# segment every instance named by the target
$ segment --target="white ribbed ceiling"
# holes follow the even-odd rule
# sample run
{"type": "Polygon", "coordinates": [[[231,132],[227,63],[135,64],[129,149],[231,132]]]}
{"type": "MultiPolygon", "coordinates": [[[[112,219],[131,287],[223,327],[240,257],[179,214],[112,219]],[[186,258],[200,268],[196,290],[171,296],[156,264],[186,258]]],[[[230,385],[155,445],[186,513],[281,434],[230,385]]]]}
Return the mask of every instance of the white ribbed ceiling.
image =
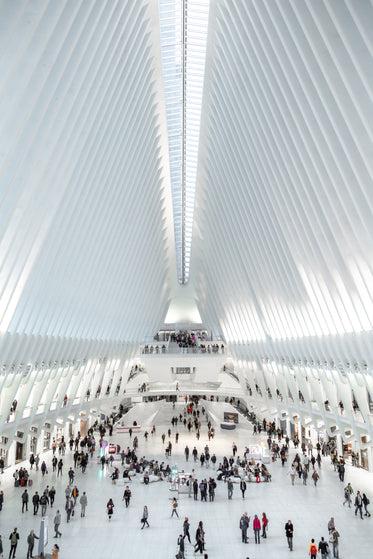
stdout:
{"type": "Polygon", "coordinates": [[[197,186],[195,246],[192,270],[198,274],[198,290],[205,320],[212,325],[218,324],[227,341],[243,343],[305,338],[351,333],[372,332],[373,316],[373,175],[372,44],[373,12],[371,2],[340,1],[276,2],[222,0],[212,4],[201,139],[199,177],[197,186]]]}
{"type": "MultiPolygon", "coordinates": [[[[306,340],[320,336],[371,333],[373,320],[372,119],[372,3],[365,1],[263,1],[217,0],[211,1],[198,165],[192,260],[186,267],[205,327],[231,342],[270,344],[277,340],[306,340]]],[[[177,275],[168,132],[161,48],[158,0],[64,0],[4,1],[0,4],[0,332],[71,339],[140,341],[162,326],[171,297],[183,296],[177,275]]]]}
{"type": "Polygon", "coordinates": [[[153,333],[167,308],[168,276],[174,273],[174,252],[172,216],[169,191],[167,144],[161,76],[159,69],[159,28],[156,9],[147,1],[52,1],[1,2],[0,119],[1,240],[0,249],[0,331],[73,338],[138,340],[153,333]]]}
{"type": "MultiPolygon", "coordinates": [[[[106,396],[122,397],[141,341],[149,341],[164,323],[167,308],[183,317],[201,314],[201,328],[224,339],[229,366],[243,399],[268,414],[340,433],[345,441],[353,436],[362,449],[373,440],[373,63],[373,6],[369,0],[210,0],[205,70],[203,17],[208,13],[206,1],[199,20],[196,0],[185,0],[187,37],[192,50],[183,53],[186,66],[181,90],[164,87],[181,72],[162,63],[159,0],[3,0],[0,6],[0,429],[7,434],[0,451],[7,451],[21,428],[27,438],[30,427],[61,424],[77,419],[82,408],[94,411],[103,386],[106,396]],[[177,112],[175,134],[185,132],[182,154],[174,158],[168,101],[174,93],[184,92],[183,110],[177,112]],[[182,177],[189,194],[173,216],[172,181],[182,177]],[[342,401],[346,415],[335,412],[342,401]],[[18,412],[9,414],[15,398],[18,412]]],[[[174,0],[170,0],[171,13],[176,13],[174,0]]]]}

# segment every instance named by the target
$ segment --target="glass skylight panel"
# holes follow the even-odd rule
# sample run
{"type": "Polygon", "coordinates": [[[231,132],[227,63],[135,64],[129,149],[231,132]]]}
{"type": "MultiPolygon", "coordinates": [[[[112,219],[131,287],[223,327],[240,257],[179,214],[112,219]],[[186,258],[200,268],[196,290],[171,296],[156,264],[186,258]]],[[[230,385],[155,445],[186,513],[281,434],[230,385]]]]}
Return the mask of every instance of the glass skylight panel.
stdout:
{"type": "Polygon", "coordinates": [[[174,220],[178,282],[183,284],[188,282],[193,222],[194,204],[197,169],[201,111],[206,51],[209,5],[209,0],[159,0],[161,46],[169,145],[169,154],[174,220]]]}

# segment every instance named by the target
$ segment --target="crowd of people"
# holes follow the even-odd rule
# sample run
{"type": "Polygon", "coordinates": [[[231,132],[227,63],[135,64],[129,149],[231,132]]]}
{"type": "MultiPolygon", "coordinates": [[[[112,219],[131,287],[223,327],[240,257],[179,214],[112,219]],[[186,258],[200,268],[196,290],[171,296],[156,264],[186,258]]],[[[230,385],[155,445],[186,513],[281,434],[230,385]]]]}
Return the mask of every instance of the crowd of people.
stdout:
{"type": "MultiPolygon", "coordinates": [[[[53,515],[54,538],[62,538],[60,527],[62,522],[70,523],[76,516],[85,517],[88,504],[87,492],[79,490],[79,483],[86,471],[87,466],[106,468],[111,482],[115,484],[122,480],[126,484],[121,497],[127,509],[132,507],[131,501],[136,487],[128,484],[135,479],[147,485],[154,481],[167,482],[167,492],[173,481],[170,459],[175,445],[179,444],[181,434],[189,435],[192,430],[206,435],[213,430],[212,419],[202,402],[188,401],[179,414],[173,413],[170,419],[170,427],[158,435],[166,459],[162,460],[145,452],[138,453],[139,441],[137,435],[133,437],[132,429],[128,430],[129,442],[115,458],[102,453],[100,460],[92,460],[103,448],[104,438],[113,434],[113,422],[95,423],[83,438],[79,432],[66,443],[63,437],[58,441],[53,440],[51,457],[41,459],[39,455],[30,454],[30,468],[22,467],[16,468],[13,474],[15,486],[20,488],[20,512],[24,515],[31,511],[34,516],[44,517],[53,512],[57,501],[57,506],[53,515]],[[67,479],[66,488],[56,490],[56,483],[60,476],[67,479]],[[31,471],[38,475],[38,489],[31,490],[33,481],[31,471]],[[64,469],[64,461],[67,448],[71,451],[66,458],[67,465],[64,469]],[[45,481],[48,472],[57,476],[45,481]]],[[[214,503],[217,495],[225,494],[228,502],[234,500],[236,483],[240,499],[245,500],[248,482],[272,482],[272,476],[266,464],[253,458],[247,445],[240,448],[233,442],[224,455],[218,457],[211,451],[208,443],[204,442],[198,449],[196,445],[182,444],[185,466],[193,466],[189,472],[179,469],[178,475],[186,479],[186,492],[190,499],[188,509],[192,510],[194,501],[214,503]]],[[[260,421],[261,431],[266,433],[268,449],[272,452],[272,464],[279,459],[284,467],[291,453],[293,457],[289,472],[293,486],[297,478],[305,486],[309,476],[316,485],[320,477],[320,471],[328,453],[321,443],[301,445],[298,453],[298,444],[294,444],[295,456],[290,448],[290,439],[271,422],[260,421]]],[[[252,542],[259,546],[267,538],[269,522],[268,513],[255,511],[250,515],[245,511],[237,521],[241,535],[241,542],[245,544],[252,542]],[[250,527],[252,531],[252,541],[250,535],[250,527]]],[[[203,519],[195,520],[195,539],[191,539],[191,522],[189,514],[183,520],[183,532],[177,536],[178,559],[184,559],[186,539],[196,552],[206,557],[206,537],[203,519]]],[[[325,559],[331,550],[334,557],[339,558],[339,543],[340,535],[332,517],[328,524],[328,536],[311,539],[308,552],[311,557],[316,557],[318,553],[325,559]]],[[[344,488],[344,506],[354,507],[355,515],[370,517],[368,496],[357,489],[356,496],[350,482],[344,488]]],[[[288,547],[292,551],[296,523],[289,520],[285,525],[285,534],[288,547]]],[[[107,519],[111,522],[115,515],[118,493],[114,493],[108,500],[106,506],[107,519]]],[[[9,536],[9,559],[14,558],[20,536],[17,528],[9,536]]],[[[151,527],[149,507],[142,504],[141,517],[141,530],[151,527]]],[[[32,557],[36,534],[33,529],[26,536],[28,557],[32,557]]],[[[179,503],[176,494],[172,499],[170,517],[179,519],[179,503]]],[[[343,461],[339,458],[336,470],[340,480],[344,480],[343,461]]],[[[0,490],[0,512],[6,500],[4,492],[0,490]]],[[[157,436],[157,430],[154,424],[150,434],[154,441],[157,436]]],[[[331,465],[335,465],[335,453],[329,453],[331,465]]],[[[148,437],[144,437],[144,449],[148,437]]]]}

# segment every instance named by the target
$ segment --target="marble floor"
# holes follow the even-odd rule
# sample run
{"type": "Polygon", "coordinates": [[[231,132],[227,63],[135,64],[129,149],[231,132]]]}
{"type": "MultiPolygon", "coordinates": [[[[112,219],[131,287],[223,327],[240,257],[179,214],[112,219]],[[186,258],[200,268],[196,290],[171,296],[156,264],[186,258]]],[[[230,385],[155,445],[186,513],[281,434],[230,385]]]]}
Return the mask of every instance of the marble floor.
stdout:
{"type": "MultiPolygon", "coordinates": [[[[199,520],[203,521],[206,534],[206,549],[209,559],[268,559],[303,558],[307,556],[311,537],[318,542],[321,536],[327,537],[327,522],[333,515],[340,535],[340,557],[366,559],[373,557],[373,516],[362,520],[354,515],[354,510],[343,506],[343,486],[330,464],[329,459],[325,459],[320,470],[320,480],[316,488],[310,482],[306,487],[297,478],[295,486],[291,486],[288,463],[284,469],[279,461],[269,465],[273,483],[248,484],[246,499],[242,500],[239,488],[235,486],[232,500],[227,500],[227,486],[222,482],[217,482],[215,503],[196,501],[180,494],[178,507],[179,519],[171,517],[171,500],[174,495],[165,481],[144,486],[136,477],[130,483],[132,499],[128,509],[122,501],[124,482],[112,486],[107,469],[102,470],[95,460],[91,461],[85,475],[77,468],[75,481],[81,493],[85,490],[88,497],[87,516],[81,519],[78,506],[74,519],[67,525],[65,512],[60,529],[63,536],[57,541],[60,548],[59,559],[77,559],[142,557],[141,559],[163,559],[175,557],[177,537],[181,533],[184,516],[190,517],[192,542],[199,520]],[[242,513],[247,511],[250,516],[266,512],[269,519],[268,538],[259,545],[254,545],[251,523],[249,528],[250,544],[242,544],[239,523],[242,513]],[[294,550],[292,554],[288,549],[283,527],[289,518],[294,523],[294,550]],[[150,528],[141,530],[140,518],[144,504],[148,505],[150,528]],[[113,519],[109,521],[106,512],[106,503],[111,496],[115,505],[113,519]]],[[[180,437],[177,445],[172,434],[173,450],[169,463],[187,471],[194,467],[198,479],[214,475],[213,469],[202,468],[190,460],[186,463],[184,455],[185,444],[202,450],[207,442],[219,461],[225,455],[230,456],[233,440],[238,445],[238,455],[243,453],[244,447],[264,438],[252,434],[252,425],[242,420],[235,432],[221,430],[219,425],[215,424],[216,434],[215,439],[208,443],[206,425],[202,424],[201,440],[197,441],[193,432],[189,434],[182,425],[178,427],[180,437]]],[[[21,513],[21,489],[13,486],[13,468],[8,468],[1,477],[1,487],[5,497],[3,509],[0,513],[0,531],[4,544],[4,558],[9,556],[9,535],[16,525],[20,534],[16,557],[26,557],[28,532],[32,529],[39,534],[41,515],[33,516],[31,505],[28,512],[21,513]]],[[[46,551],[50,553],[53,545],[53,517],[57,508],[64,510],[64,490],[68,482],[67,470],[72,463],[72,453],[67,450],[64,460],[64,472],[62,478],[51,472],[51,451],[40,456],[47,461],[49,472],[43,480],[41,472],[32,471],[33,487],[29,488],[30,498],[37,489],[41,493],[46,485],[54,485],[57,491],[55,505],[47,511],[50,527],[50,538],[46,551]]],[[[156,424],[156,434],[147,441],[139,434],[139,456],[153,457],[161,461],[166,459],[160,435],[170,427],[170,418],[184,409],[180,403],[174,411],[171,404],[163,404],[155,415],[153,407],[147,423],[156,424]]],[[[373,503],[373,474],[347,466],[345,484],[350,481],[354,489],[366,492],[373,503]]],[[[111,441],[126,447],[129,442],[129,434],[111,436],[111,441]]],[[[193,546],[186,542],[186,557],[193,557],[193,546]]],[[[145,427],[147,419],[145,415],[141,421],[145,427]]],[[[291,447],[289,462],[295,452],[291,447]]]]}

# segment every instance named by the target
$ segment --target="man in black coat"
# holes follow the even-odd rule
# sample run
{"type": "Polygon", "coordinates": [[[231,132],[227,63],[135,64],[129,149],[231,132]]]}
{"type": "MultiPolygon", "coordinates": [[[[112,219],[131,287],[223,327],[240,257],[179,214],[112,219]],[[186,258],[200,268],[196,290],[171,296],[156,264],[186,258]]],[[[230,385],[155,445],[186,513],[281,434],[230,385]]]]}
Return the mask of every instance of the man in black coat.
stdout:
{"type": "Polygon", "coordinates": [[[289,521],[285,524],[285,529],[288,545],[290,550],[292,551],[293,549],[293,533],[294,529],[291,520],[287,520],[289,521]]]}

